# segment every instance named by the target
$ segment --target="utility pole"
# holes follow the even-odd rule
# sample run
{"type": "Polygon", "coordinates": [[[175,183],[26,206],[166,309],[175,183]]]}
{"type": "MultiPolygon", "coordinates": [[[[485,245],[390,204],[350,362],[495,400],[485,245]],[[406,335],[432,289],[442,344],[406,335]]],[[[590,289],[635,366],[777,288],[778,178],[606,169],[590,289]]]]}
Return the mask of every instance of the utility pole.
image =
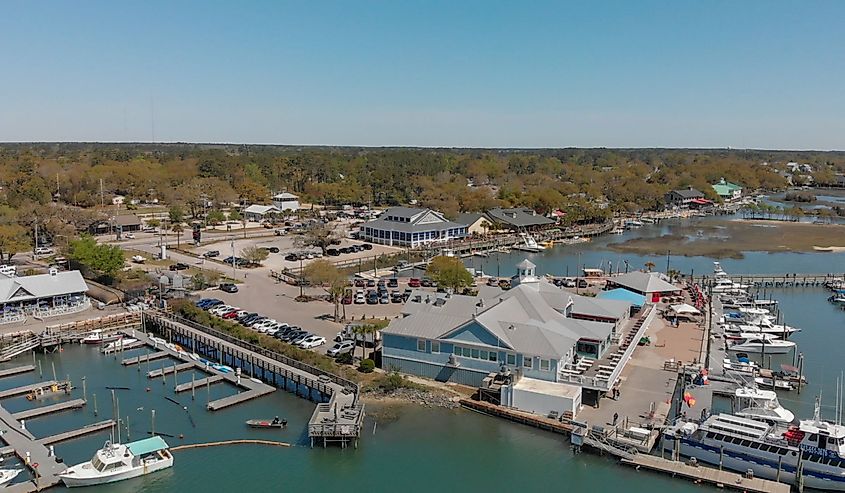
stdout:
{"type": "Polygon", "coordinates": [[[101,177],[99,181],[100,187],[101,203],[101,207],[104,207],[104,195],[103,180],[101,177]]]}

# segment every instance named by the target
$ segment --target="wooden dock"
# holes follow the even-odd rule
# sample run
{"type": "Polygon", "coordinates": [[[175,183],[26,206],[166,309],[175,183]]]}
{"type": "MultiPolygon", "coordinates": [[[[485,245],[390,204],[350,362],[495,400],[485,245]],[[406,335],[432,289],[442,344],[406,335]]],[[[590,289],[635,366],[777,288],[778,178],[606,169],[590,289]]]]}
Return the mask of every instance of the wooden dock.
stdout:
{"type": "Polygon", "coordinates": [[[74,439],[79,437],[109,429],[114,425],[114,421],[110,419],[101,422],[93,423],[77,429],[64,432],[38,439],[38,442],[44,445],[50,445],[74,439]]]}
{"type": "Polygon", "coordinates": [[[58,485],[60,481],[58,474],[66,469],[67,465],[58,462],[56,457],[51,455],[47,447],[41,443],[26,429],[21,429],[20,423],[4,408],[0,405],[0,437],[14,452],[37,478],[36,480],[18,483],[4,488],[4,492],[19,493],[30,493],[58,485]]]}
{"type": "Polygon", "coordinates": [[[110,354],[122,351],[126,351],[136,349],[146,345],[141,341],[135,341],[121,346],[117,346],[108,348],[104,348],[100,351],[104,354],[110,354]]]}
{"type": "Polygon", "coordinates": [[[0,399],[3,399],[17,396],[29,393],[31,391],[43,388],[48,388],[59,383],[51,379],[50,381],[46,381],[5,390],[0,392],[0,399]]]}
{"type": "Polygon", "coordinates": [[[224,379],[222,375],[211,375],[211,376],[190,382],[179,384],[174,389],[176,393],[178,393],[198,388],[223,381],[224,379]]]}
{"type": "Polygon", "coordinates": [[[266,395],[275,391],[275,388],[268,386],[252,389],[250,390],[209,402],[207,405],[207,410],[215,411],[229,407],[246,401],[266,395]]]}
{"type": "Polygon", "coordinates": [[[483,401],[477,401],[469,399],[461,399],[459,402],[462,407],[478,412],[492,416],[503,418],[511,421],[526,425],[560,434],[570,435],[574,428],[571,424],[531,413],[516,410],[483,401]]]}
{"type": "Polygon", "coordinates": [[[19,366],[17,367],[0,370],[0,378],[2,378],[32,371],[35,369],[35,365],[25,365],[23,366],[19,366]]]}
{"type": "Polygon", "coordinates": [[[673,461],[646,454],[635,454],[630,457],[621,459],[621,463],[633,466],[684,478],[697,482],[702,482],[722,488],[728,488],[746,492],[761,493],[790,493],[790,485],[759,478],[748,478],[741,474],[729,471],[720,470],[710,467],[698,465],[692,465],[678,461],[673,461]]]}
{"type": "Polygon", "coordinates": [[[121,364],[125,366],[135,365],[138,364],[163,358],[172,355],[169,351],[162,350],[164,351],[160,351],[126,359],[122,360],[121,364]]]}
{"type": "Polygon", "coordinates": [[[185,362],[187,363],[176,364],[168,366],[164,366],[161,368],[148,372],[147,375],[148,378],[157,378],[163,376],[169,375],[177,372],[187,370],[197,367],[196,362],[185,362]]]}
{"type": "Polygon", "coordinates": [[[27,419],[30,419],[71,409],[78,409],[84,406],[87,402],[83,399],[75,399],[68,401],[46,406],[37,407],[12,414],[15,419],[19,421],[27,419]]]}

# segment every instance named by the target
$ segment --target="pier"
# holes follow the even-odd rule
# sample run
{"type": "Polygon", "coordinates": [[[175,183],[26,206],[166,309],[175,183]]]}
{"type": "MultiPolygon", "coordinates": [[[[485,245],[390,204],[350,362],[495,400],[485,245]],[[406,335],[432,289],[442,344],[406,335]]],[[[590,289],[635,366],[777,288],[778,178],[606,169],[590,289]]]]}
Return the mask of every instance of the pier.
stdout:
{"type": "MultiPolygon", "coordinates": [[[[121,362],[122,365],[127,366],[139,364],[143,362],[147,362],[163,358],[170,356],[170,353],[167,351],[157,351],[159,352],[150,353],[143,355],[131,358],[125,359],[121,362]]],[[[144,344],[155,345],[152,341],[148,341],[144,344]]]]}
{"type": "Polygon", "coordinates": [[[4,370],[0,370],[0,378],[17,375],[23,373],[35,370],[35,365],[25,365],[23,366],[9,368],[4,370]]]}
{"type": "MultiPolygon", "coordinates": [[[[362,430],[364,407],[358,402],[359,388],[355,383],[338,376],[277,353],[236,338],[217,330],[172,315],[155,312],[143,312],[143,326],[182,347],[187,352],[195,353],[241,370],[244,376],[231,372],[221,372],[211,369],[207,370],[198,362],[199,367],[248,391],[207,403],[208,409],[214,411],[272,392],[277,386],[319,403],[308,423],[308,433],[312,446],[319,441],[325,446],[332,442],[340,443],[343,448],[348,444],[356,446],[362,430]]],[[[187,353],[173,351],[172,357],[185,360],[187,353]]],[[[192,388],[186,383],[181,387],[183,391],[192,388]]],[[[147,337],[141,333],[138,338],[147,337]]]]}
{"type": "Polygon", "coordinates": [[[197,366],[192,362],[175,365],[165,366],[159,369],[148,372],[147,375],[148,378],[156,378],[178,372],[194,368],[197,366]]]}
{"type": "Polygon", "coordinates": [[[174,389],[176,393],[178,393],[190,390],[194,390],[210,384],[218,383],[224,380],[223,375],[211,375],[211,376],[190,382],[176,385],[174,389]]]}
{"type": "Polygon", "coordinates": [[[125,344],[120,344],[116,346],[101,349],[103,354],[110,354],[118,352],[127,351],[139,348],[145,345],[142,341],[136,341],[125,344]]]}
{"type": "Polygon", "coordinates": [[[84,406],[87,402],[83,399],[75,399],[68,401],[46,406],[36,407],[35,408],[19,412],[13,414],[14,419],[19,421],[27,419],[30,419],[71,409],[78,409],[84,406]]]}
{"type": "Polygon", "coordinates": [[[3,399],[17,396],[29,393],[29,392],[52,388],[54,385],[58,385],[59,382],[52,380],[49,381],[39,382],[32,384],[0,391],[0,399],[3,399]]]}

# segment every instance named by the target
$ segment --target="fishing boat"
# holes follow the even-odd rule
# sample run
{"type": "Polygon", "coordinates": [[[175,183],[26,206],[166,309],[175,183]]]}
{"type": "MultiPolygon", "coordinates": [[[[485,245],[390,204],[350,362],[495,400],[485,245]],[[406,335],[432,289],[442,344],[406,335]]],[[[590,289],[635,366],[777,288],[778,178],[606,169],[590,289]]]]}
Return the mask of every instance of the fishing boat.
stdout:
{"type": "Polygon", "coordinates": [[[791,426],[775,425],[728,414],[712,415],[700,424],[688,419],[680,419],[662,433],[664,447],[671,452],[678,451],[682,456],[693,457],[698,461],[742,473],[751,472],[756,477],[778,481],[788,484],[799,484],[796,475],[800,470],[800,479],[804,487],[827,491],[845,491],[845,426],[821,420],[818,401],[814,418],[791,426]]]}
{"type": "Polygon", "coordinates": [[[763,390],[751,387],[741,387],[735,390],[733,403],[735,411],[734,415],[772,424],[789,424],[793,422],[795,418],[794,414],[779,403],[777,395],[774,391],[768,390],[763,390]]]}
{"type": "Polygon", "coordinates": [[[82,338],[81,342],[85,344],[91,344],[96,345],[103,344],[115,341],[123,337],[117,333],[109,334],[105,333],[102,329],[95,329],[86,336],[82,338]]]}
{"type": "Polygon", "coordinates": [[[635,219],[625,220],[625,225],[627,229],[643,227],[644,223],[643,222],[635,219]]]}
{"type": "Polygon", "coordinates": [[[772,335],[764,333],[741,333],[739,336],[739,341],[727,348],[731,351],[740,351],[750,353],[783,354],[787,354],[796,346],[795,342],[775,338],[772,335]]]}
{"type": "Polygon", "coordinates": [[[756,363],[745,361],[731,362],[731,360],[727,358],[723,360],[723,367],[725,371],[729,371],[733,372],[753,374],[759,372],[760,368],[756,363]]]}
{"type": "Polygon", "coordinates": [[[169,446],[159,435],[126,444],[113,443],[108,440],[103,447],[95,453],[91,460],[70,467],[58,475],[67,487],[90,486],[109,483],[133,478],[171,467],[173,463],[173,458],[169,451],[169,446]]]}
{"type": "Polygon", "coordinates": [[[287,419],[280,419],[278,416],[270,420],[253,419],[245,421],[247,425],[252,428],[276,428],[278,429],[285,428],[287,424],[287,419]]]}
{"type": "Polygon", "coordinates": [[[22,472],[22,469],[2,468],[4,469],[0,469],[0,486],[6,485],[10,482],[22,472]]]}
{"type": "Polygon", "coordinates": [[[795,390],[795,385],[787,381],[783,380],[779,380],[767,377],[760,376],[754,378],[754,380],[758,387],[767,389],[780,390],[784,390],[788,391],[795,390]]]}
{"type": "Polygon", "coordinates": [[[721,299],[723,307],[728,309],[749,308],[761,308],[769,310],[770,312],[777,307],[778,300],[756,299],[746,296],[738,296],[722,295],[721,299]]]}
{"type": "Polygon", "coordinates": [[[137,339],[125,337],[121,337],[114,341],[104,345],[101,350],[103,352],[109,352],[122,349],[120,347],[124,347],[139,341],[137,339]]]}

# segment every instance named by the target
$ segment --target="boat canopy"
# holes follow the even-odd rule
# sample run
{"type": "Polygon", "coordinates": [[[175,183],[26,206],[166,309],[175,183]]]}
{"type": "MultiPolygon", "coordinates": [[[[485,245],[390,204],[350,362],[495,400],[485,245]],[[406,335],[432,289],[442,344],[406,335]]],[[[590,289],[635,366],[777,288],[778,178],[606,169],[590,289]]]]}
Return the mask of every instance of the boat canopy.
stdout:
{"type": "Polygon", "coordinates": [[[168,444],[159,436],[155,436],[153,437],[130,443],[126,445],[131,453],[136,456],[141,456],[169,448],[168,444]]]}

